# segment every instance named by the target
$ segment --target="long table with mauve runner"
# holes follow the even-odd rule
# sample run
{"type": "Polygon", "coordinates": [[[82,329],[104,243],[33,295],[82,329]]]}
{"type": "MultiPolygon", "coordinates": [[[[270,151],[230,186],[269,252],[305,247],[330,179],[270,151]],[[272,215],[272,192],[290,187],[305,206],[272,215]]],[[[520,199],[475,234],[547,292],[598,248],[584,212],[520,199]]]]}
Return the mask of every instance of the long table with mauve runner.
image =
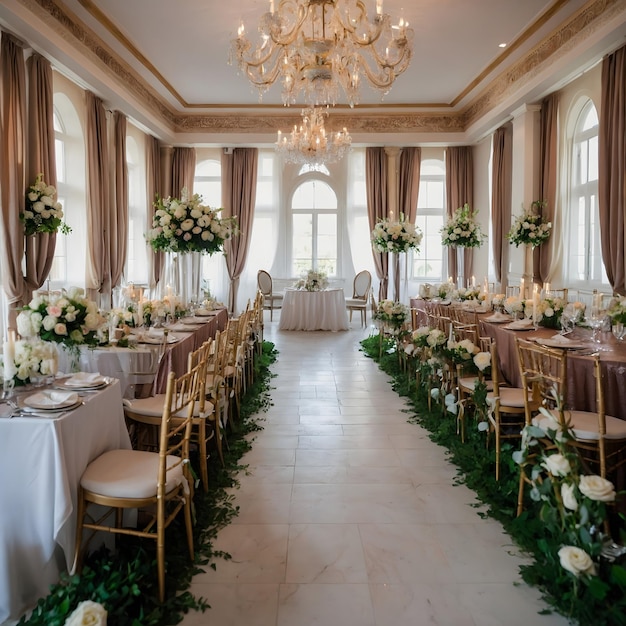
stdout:
{"type": "MultiPolygon", "coordinates": [[[[578,327],[566,338],[583,346],[580,350],[569,350],[567,364],[567,404],[574,409],[588,411],[596,411],[596,385],[593,370],[593,359],[588,353],[599,346],[606,414],[626,420],[626,345],[613,337],[611,333],[601,333],[602,342],[596,345],[591,338],[591,331],[585,328],[578,327]]],[[[496,340],[499,359],[503,376],[513,386],[521,386],[521,375],[517,358],[515,340],[517,336],[529,340],[539,338],[547,339],[553,337],[558,331],[553,329],[543,328],[524,330],[511,330],[506,328],[507,324],[497,324],[480,319],[488,315],[479,315],[481,334],[496,340]]]]}

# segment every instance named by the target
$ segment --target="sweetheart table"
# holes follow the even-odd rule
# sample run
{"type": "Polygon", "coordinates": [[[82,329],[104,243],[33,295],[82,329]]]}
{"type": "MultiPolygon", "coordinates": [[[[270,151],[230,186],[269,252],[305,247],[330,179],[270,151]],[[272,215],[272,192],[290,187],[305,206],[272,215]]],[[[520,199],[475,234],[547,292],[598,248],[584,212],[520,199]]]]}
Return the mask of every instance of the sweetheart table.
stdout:
{"type": "Polygon", "coordinates": [[[349,329],[349,324],[343,289],[329,289],[317,291],[311,291],[291,289],[285,291],[281,312],[279,326],[279,330],[301,330],[312,331],[317,330],[336,331],[349,329]]]}
{"type": "Polygon", "coordinates": [[[62,571],[71,571],[74,559],[77,493],[80,477],[89,463],[104,452],[113,449],[130,449],[131,445],[123,413],[120,381],[114,380],[104,389],[83,394],[81,406],[55,417],[17,416],[10,419],[6,416],[10,408],[5,404],[0,405],[0,561],[0,624],[10,619],[15,620],[34,606],[39,598],[48,596],[50,584],[58,582],[62,571]]]}

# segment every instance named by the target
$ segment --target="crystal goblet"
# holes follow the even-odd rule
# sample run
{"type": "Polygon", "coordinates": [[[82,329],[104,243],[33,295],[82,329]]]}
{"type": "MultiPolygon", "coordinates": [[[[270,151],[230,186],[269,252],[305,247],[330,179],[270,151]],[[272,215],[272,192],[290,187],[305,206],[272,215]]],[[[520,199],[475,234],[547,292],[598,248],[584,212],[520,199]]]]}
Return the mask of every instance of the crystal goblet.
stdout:
{"type": "Polygon", "coordinates": [[[615,338],[622,341],[626,335],[626,326],[621,322],[614,322],[612,326],[612,332],[615,338]]]}

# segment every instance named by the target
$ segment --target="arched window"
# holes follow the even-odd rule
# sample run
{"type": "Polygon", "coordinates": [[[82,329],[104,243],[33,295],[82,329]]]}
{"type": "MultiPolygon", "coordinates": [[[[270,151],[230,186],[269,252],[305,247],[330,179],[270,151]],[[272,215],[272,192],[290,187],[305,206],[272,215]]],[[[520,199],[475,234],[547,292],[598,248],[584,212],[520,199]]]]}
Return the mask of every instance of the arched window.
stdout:
{"type": "Polygon", "coordinates": [[[445,265],[444,260],[444,249],[442,245],[440,231],[444,223],[445,207],[445,166],[443,160],[427,159],[421,162],[416,224],[423,233],[423,237],[419,253],[413,253],[412,278],[418,280],[442,282],[444,278],[445,265]]]}
{"type": "Polygon", "coordinates": [[[86,257],[87,234],[86,217],[85,145],[84,136],[78,111],[70,97],[62,92],[54,92],[54,115],[55,149],[57,176],[57,196],[63,207],[64,221],[73,229],[69,235],[57,234],[54,259],[49,277],[53,287],[72,286],[85,286],[84,261],[86,257]]]}
{"type": "Polygon", "coordinates": [[[292,252],[292,270],[295,276],[312,268],[326,272],[330,276],[338,276],[338,241],[337,226],[338,222],[337,199],[335,192],[328,183],[318,178],[311,178],[300,184],[294,191],[291,202],[292,252]]]}
{"type": "Polygon", "coordinates": [[[573,286],[588,286],[589,282],[601,283],[607,281],[601,256],[598,201],[598,118],[596,108],[591,100],[587,100],[579,111],[573,128],[571,157],[569,206],[565,219],[569,234],[566,245],[568,262],[568,282],[573,286]]]}

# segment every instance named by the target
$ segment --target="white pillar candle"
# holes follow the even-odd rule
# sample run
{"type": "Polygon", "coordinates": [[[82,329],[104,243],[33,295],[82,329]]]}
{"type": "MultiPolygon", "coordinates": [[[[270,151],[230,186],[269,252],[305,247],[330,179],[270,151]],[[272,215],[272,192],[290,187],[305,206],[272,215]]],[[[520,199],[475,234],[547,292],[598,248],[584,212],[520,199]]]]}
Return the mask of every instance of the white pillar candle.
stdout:
{"type": "Polygon", "coordinates": [[[3,357],[4,379],[8,381],[12,380],[17,373],[17,369],[15,365],[15,331],[9,328],[3,347],[3,357]]]}

